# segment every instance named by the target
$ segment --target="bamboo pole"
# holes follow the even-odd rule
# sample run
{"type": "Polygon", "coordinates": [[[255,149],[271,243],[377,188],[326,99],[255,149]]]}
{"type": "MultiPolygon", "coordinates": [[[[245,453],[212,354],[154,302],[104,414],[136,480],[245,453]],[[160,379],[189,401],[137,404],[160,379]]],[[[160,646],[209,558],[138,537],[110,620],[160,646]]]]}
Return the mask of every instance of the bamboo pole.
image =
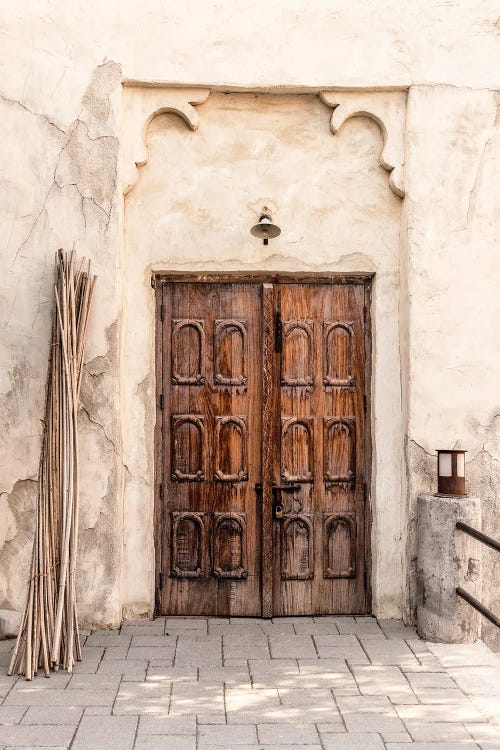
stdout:
{"type": "Polygon", "coordinates": [[[75,661],[82,658],[78,626],[76,594],[76,577],[79,505],[79,471],[78,412],[88,320],[96,278],[91,274],[90,261],[83,260],[77,265],[75,255],[58,250],[55,261],[54,304],[46,395],[46,408],[40,460],[38,493],[35,518],[35,532],[26,604],[19,633],[9,667],[9,675],[17,670],[29,680],[42,668],[46,676],[61,667],[71,672],[75,661]]]}

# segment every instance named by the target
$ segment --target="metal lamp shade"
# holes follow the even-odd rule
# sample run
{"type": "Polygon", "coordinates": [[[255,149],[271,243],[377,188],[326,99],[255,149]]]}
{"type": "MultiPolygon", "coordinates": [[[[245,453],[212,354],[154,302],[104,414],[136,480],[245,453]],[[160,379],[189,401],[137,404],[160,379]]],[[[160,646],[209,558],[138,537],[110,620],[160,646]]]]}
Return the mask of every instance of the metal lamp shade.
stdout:
{"type": "Polygon", "coordinates": [[[268,245],[268,240],[276,237],[281,234],[281,230],[279,226],[272,223],[272,219],[271,216],[263,214],[259,219],[259,223],[254,225],[250,230],[252,235],[263,240],[264,244],[268,245]]]}
{"type": "Polygon", "coordinates": [[[465,455],[466,451],[451,449],[449,450],[437,450],[438,458],[438,495],[451,496],[466,496],[465,485],[465,455]]]}

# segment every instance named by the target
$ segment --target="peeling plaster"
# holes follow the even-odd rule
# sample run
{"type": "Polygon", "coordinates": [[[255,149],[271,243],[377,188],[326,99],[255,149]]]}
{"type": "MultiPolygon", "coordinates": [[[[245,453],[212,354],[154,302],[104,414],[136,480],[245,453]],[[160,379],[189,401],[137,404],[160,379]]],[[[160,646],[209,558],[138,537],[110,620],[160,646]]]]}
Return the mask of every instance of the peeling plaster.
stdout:
{"type": "Polygon", "coordinates": [[[18,582],[28,578],[33,540],[33,530],[32,523],[38,486],[38,481],[31,479],[19,479],[10,492],[0,494],[0,517],[4,531],[0,537],[0,608],[10,608],[20,610],[24,606],[26,594],[25,586],[20,586],[18,582]]]}
{"type": "MultiPolygon", "coordinates": [[[[46,185],[42,199],[31,213],[31,222],[12,252],[5,289],[9,289],[10,279],[18,278],[8,314],[9,338],[5,342],[14,365],[9,374],[9,390],[0,397],[0,417],[5,445],[1,455],[9,457],[8,470],[26,473],[26,452],[30,449],[29,464],[33,466],[34,481],[30,480],[30,505],[26,501],[20,481],[10,480],[0,498],[5,511],[0,518],[0,598],[6,606],[22,607],[26,576],[18,573],[26,568],[33,542],[33,513],[37,487],[36,478],[44,409],[44,391],[52,302],[53,254],[60,245],[70,249],[76,245],[79,255],[90,255],[99,278],[89,332],[89,361],[84,367],[80,421],[81,469],[81,541],[79,559],[80,612],[82,622],[118,624],[120,618],[121,492],[117,366],[118,350],[117,299],[114,276],[108,273],[116,264],[116,242],[118,142],[113,97],[121,82],[121,70],[114,62],[96,68],[84,93],[78,117],[63,130],[46,117],[29,111],[25,106],[12,105],[18,117],[29,118],[30,127],[51,146],[28,161],[35,175],[25,183],[27,189],[43,175],[46,185]],[[106,330],[106,354],[95,352],[100,337],[99,328],[106,330]],[[26,446],[21,454],[18,446],[26,446]],[[85,386],[90,379],[92,388],[85,386]]],[[[0,367],[0,382],[7,380],[0,367]]],[[[2,479],[8,482],[8,472],[2,472],[2,479]]]]}

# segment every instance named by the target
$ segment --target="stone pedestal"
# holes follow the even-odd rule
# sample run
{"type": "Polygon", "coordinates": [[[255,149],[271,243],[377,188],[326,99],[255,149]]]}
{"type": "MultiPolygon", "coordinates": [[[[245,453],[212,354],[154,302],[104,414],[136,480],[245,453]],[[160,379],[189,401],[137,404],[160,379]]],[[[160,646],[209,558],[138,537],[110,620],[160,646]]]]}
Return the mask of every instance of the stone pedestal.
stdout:
{"type": "Polygon", "coordinates": [[[479,639],[481,631],[481,615],[466,602],[456,595],[455,588],[461,586],[477,598],[481,600],[481,544],[462,531],[456,530],[456,522],[460,520],[477,529],[481,529],[481,507],[479,497],[438,497],[434,495],[422,495],[417,498],[417,629],[420,637],[429,641],[451,643],[466,643],[479,639]]]}

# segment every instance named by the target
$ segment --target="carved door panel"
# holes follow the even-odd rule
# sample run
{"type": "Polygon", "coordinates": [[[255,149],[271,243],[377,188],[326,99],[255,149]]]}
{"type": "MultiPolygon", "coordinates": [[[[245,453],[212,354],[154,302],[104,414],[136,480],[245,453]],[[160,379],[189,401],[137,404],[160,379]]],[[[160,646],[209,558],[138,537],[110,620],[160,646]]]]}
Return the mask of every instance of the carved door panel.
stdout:
{"type": "Polygon", "coordinates": [[[259,366],[262,356],[261,289],[257,284],[169,283],[161,286],[162,372],[161,499],[156,523],[157,573],[157,611],[177,615],[251,616],[261,614],[261,568],[259,519],[255,491],[261,472],[261,371],[259,366]]]}
{"type": "Polygon", "coordinates": [[[274,523],[273,612],[278,615],[302,615],[336,613],[362,613],[367,611],[365,564],[365,405],[365,289],[363,284],[280,284],[278,292],[278,323],[281,327],[279,375],[279,424],[276,436],[281,451],[275,451],[273,473],[275,485],[293,483],[298,488],[293,491],[274,491],[281,499],[283,519],[274,523]]]}

